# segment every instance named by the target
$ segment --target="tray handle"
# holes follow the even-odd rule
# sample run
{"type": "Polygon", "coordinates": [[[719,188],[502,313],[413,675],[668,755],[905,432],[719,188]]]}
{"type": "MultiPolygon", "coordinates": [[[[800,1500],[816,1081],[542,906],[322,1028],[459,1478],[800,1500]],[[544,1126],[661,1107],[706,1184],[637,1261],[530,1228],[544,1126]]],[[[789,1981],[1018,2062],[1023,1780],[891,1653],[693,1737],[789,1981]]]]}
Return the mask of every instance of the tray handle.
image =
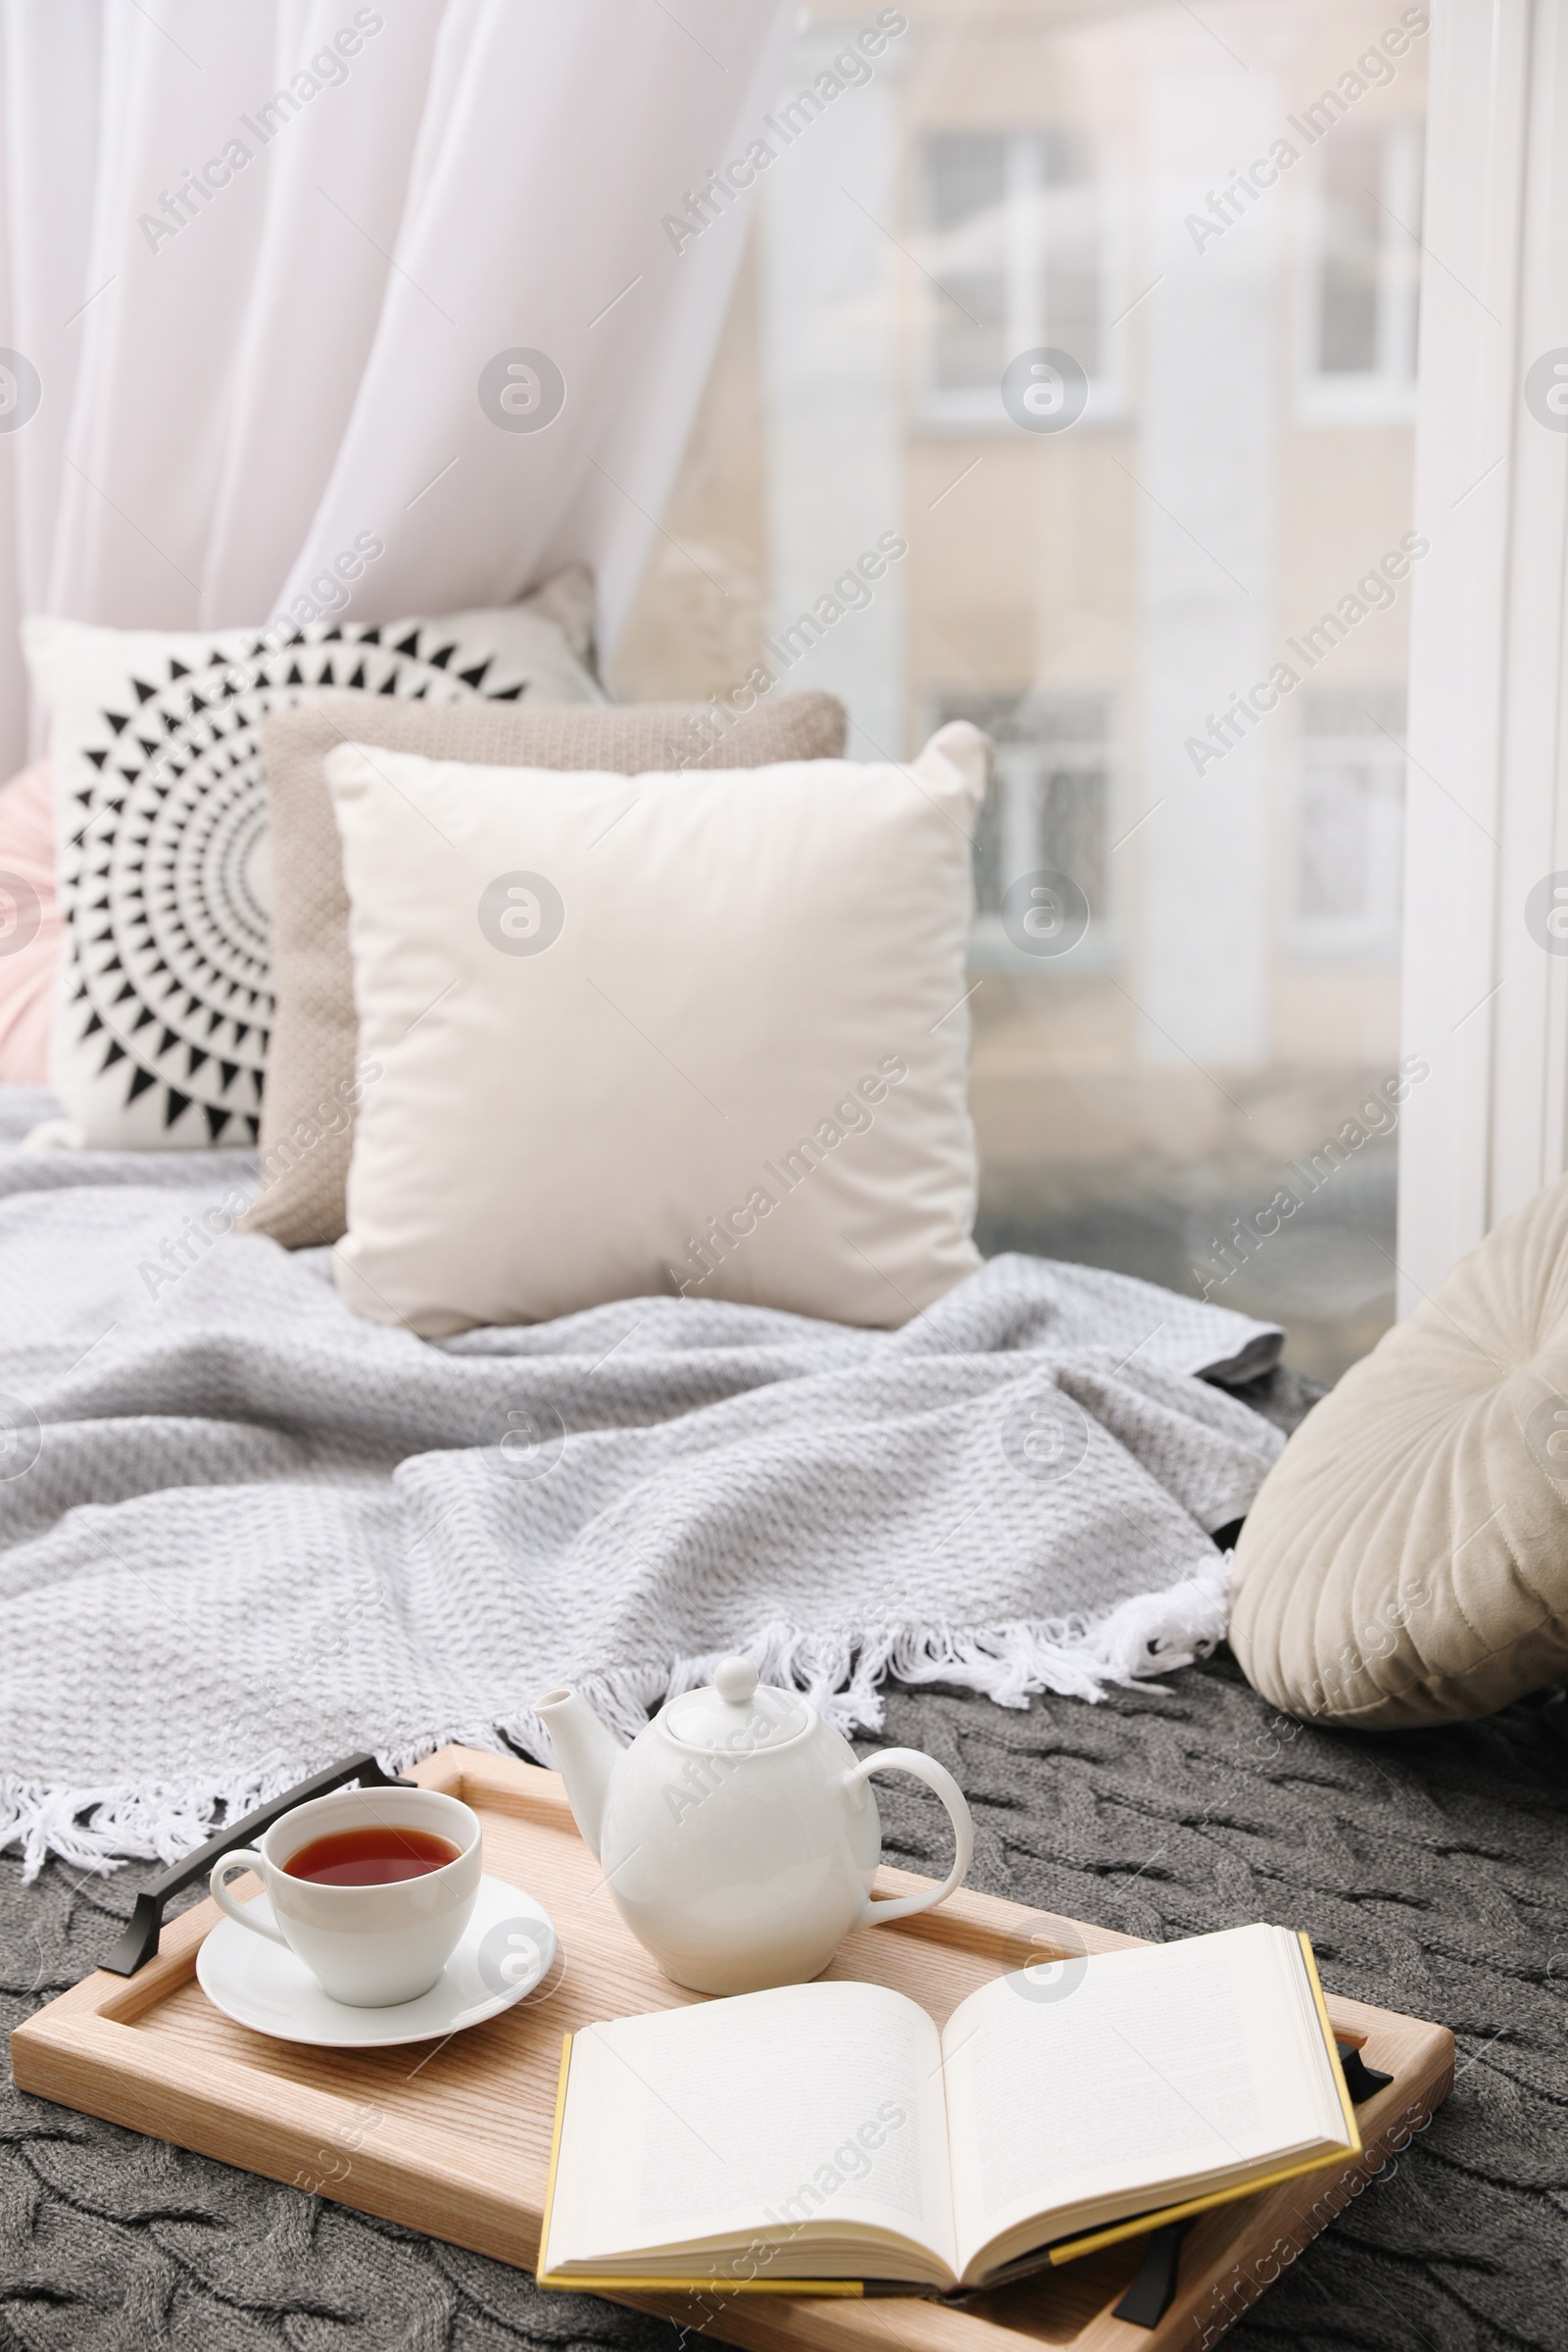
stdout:
{"type": "MultiPolygon", "coordinates": [[[[1152,2330],[1157,2327],[1175,2298],[1183,2243],[1195,2216],[1155,2229],[1148,2238],[1142,2267],[1113,2310],[1113,2317],[1152,2330]]],[[[1352,2104],[1361,2104],[1395,2080],[1392,2075],[1367,2066],[1356,2043],[1337,2039],[1336,2048],[1352,2104]]]]}
{"type": "Polygon", "coordinates": [[[1337,2039],[1336,2047],[1351,2104],[1359,2105],[1394,2081],[1393,2075],[1367,2066],[1358,2044],[1337,2039]]]}
{"type": "Polygon", "coordinates": [[[98,1963],[103,1970],[129,1977],[157,1954],[165,1906],[172,1897],[199,1880],[205,1880],[218,1858],[236,1847],[250,1843],[293,1807],[356,1781],[367,1787],[406,1787],[417,1785],[385,1772],[370,1752],[350,1757],[313,1776],[222,1830],[219,1836],[158,1876],[137,1894],[130,1919],[108,1954],[98,1963]]]}

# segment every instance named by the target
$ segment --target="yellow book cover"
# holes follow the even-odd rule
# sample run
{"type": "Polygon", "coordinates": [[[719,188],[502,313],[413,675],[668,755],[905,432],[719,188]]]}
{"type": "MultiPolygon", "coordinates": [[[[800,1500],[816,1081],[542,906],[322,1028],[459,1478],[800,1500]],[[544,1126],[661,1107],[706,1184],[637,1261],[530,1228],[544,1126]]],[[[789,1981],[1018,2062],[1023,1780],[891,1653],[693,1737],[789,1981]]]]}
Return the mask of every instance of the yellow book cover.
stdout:
{"type": "MultiPolygon", "coordinates": [[[[788,2278],[727,2275],[719,2268],[681,2277],[632,2270],[556,2272],[546,2267],[557,2196],[573,2056],[573,2035],[564,2039],[545,2206],[541,2232],[538,2282],[544,2287],[628,2294],[780,2294],[801,2297],[909,2294],[932,2295],[972,2293],[1045,2268],[1059,2266],[1227,2203],[1260,2194],[1306,2173],[1352,2164],[1361,2154],[1360,2132],[1340,2063],[1311,1945],[1307,1935],[1265,1928],[1187,1940],[1186,1944],[1141,1947],[1146,1954],[1187,1954],[1190,1972],[1194,1954],[1236,1938],[1274,1938],[1274,1954],[1298,1946],[1316,2027],[1328,2062],[1343,2138],[1304,2157],[1222,2185],[1065,2235],[1054,2242],[1038,2241],[1010,2259],[950,2286],[933,2279],[903,2279],[878,2277],[788,2278]]],[[[884,2032],[888,2026],[886,2004],[916,2013],[930,2036],[936,2030],[917,2005],[880,1987],[819,1984],[658,2014],[676,2034],[683,2031],[678,2021],[712,2018],[716,2010],[726,2012],[728,2025],[762,2039],[738,2042],[737,2080],[743,2080],[747,2052],[764,2045],[796,2047],[791,2035],[803,2030],[793,2020],[809,2013],[812,1998],[864,1995],[885,2005],[879,2015],[884,2032]]],[[[1297,1990],[1295,2014],[1298,2028],[1310,2044],[1311,2026],[1297,1990]]],[[[760,2237],[739,2255],[729,2248],[732,2264],[752,2258],[769,2242],[760,2237]]],[[[796,2063],[795,2081],[803,2081],[809,2049],[808,2035],[796,2063]]],[[[954,2155],[954,2179],[959,2178],[958,2158],[954,2155]]],[[[1039,2218],[1049,2226],[1050,2207],[1039,2218]]],[[[947,2062],[939,2058],[936,2072],[942,2073],[947,2062]]],[[[693,2252],[703,2241],[694,2233],[693,2252]]],[[[990,1992],[1000,1979],[980,1990],[990,1992]]]]}

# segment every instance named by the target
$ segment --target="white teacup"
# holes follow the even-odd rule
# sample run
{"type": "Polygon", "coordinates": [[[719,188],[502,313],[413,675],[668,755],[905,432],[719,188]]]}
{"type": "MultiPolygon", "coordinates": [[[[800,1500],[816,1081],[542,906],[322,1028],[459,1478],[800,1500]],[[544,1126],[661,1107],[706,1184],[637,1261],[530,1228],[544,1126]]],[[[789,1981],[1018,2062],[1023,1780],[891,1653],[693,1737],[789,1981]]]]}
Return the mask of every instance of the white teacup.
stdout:
{"type": "Polygon", "coordinates": [[[415,1999],[431,1988],[460,1939],[473,1910],[482,1871],[481,1825],[474,1811],[458,1799],[421,1788],[339,1790],[297,1807],[272,1824],[255,1847],[236,1848],[220,1858],[210,1875],[210,1893],[222,1911],[238,1924],[284,1946],[305,1962],[331,1999],[356,2007],[383,2007],[415,1999]],[[334,1885],[291,1876],[285,1865],[318,1838],[374,1824],[429,1832],[458,1849],[456,1860],[415,1878],[363,1886],[334,1885]],[[270,1899],[275,1926],[229,1893],[227,1879],[243,1869],[257,1873],[270,1899]]]}

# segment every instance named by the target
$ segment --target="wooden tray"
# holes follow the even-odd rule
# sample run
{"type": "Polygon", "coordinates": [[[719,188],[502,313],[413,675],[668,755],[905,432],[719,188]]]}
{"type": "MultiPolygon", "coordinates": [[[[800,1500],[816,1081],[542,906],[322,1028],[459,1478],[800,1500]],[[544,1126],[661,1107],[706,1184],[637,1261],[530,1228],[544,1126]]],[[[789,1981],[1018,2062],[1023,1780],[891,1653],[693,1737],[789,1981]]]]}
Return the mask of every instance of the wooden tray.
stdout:
{"type": "MultiPolygon", "coordinates": [[[[302,2048],[254,2034],[212,2008],[194,1980],[196,1950],[220,1914],[206,1900],[165,1928],[159,1955],[130,1979],[96,1971],[13,2033],[13,2076],[19,2087],[525,2268],[535,2265],[563,2034],[595,2021],[699,1999],[666,1981],[622,1925],[573,1823],[559,1776],[493,1754],[452,1746],[430,1757],[410,1777],[466,1800],[483,1818],[485,1869],[537,1894],[554,1917],[565,1958],[556,1988],[446,2042],[351,2054],[302,2048]]],[[[956,2307],[921,2301],[670,2295],[623,2299],[757,2352],[862,2352],[871,2345],[940,2352],[1018,2352],[1025,2341],[1088,2352],[1158,2352],[1210,2345],[1444,2099],[1452,2080],[1453,2036],[1445,2029],[1330,1996],[1333,2027],[1394,2082],[1358,2108],[1364,2156],[1341,2173],[1321,2172],[1200,2216],[1184,2242],[1176,2299],[1153,2331],[1116,2319],[1111,2310],[1138,2270],[1146,2241],[1138,2239],[956,2307]]],[[[888,1984],[921,2002],[940,2025],[960,1999],[1000,1970],[1046,1956],[1053,1932],[1065,1935],[1065,1949],[1110,1950],[1139,1940],[963,1890],[936,1912],[850,1936],[827,1974],[888,1984]]],[[[906,1892],[928,1882],[884,1868],[877,1890],[906,1892]]]]}

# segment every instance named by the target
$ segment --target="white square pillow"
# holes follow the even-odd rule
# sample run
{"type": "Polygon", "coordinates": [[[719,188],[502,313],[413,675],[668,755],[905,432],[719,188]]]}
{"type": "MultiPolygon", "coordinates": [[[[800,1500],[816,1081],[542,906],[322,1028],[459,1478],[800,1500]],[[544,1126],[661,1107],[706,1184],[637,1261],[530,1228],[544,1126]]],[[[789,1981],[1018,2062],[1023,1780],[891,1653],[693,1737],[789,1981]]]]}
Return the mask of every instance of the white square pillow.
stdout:
{"type": "Polygon", "coordinates": [[[679,1294],[758,1303],[867,1326],[898,1326],[975,1268],[976,1161],[966,1100],[965,953],[972,912],[970,841],[987,781],[989,743],[959,721],[942,729],[908,767],[820,760],[751,770],[618,775],[470,766],[341,745],[326,760],[342,840],[362,1058],[378,1068],[359,1106],[337,1287],[359,1312],[429,1335],[552,1317],[623,1297],[679,1294]]]}
{"type": "Polygon", "coordinates": [[[34,685],[48,714],[63,930],[49,1076],[66,1114],[28,1140],[41,1146],[115,1149],[237,1145],[256,1138],[273,1009],[269,923],[271,882],[260,728],[268,710],[346,688],[410,699],[602,703],[606,697],[587,666],[592,582],[581,566],[570,567],[515,606],[375,625],[343,621],[181,633],[113,630],[40,615],[24,623],[23,640],[34,685]]]}

